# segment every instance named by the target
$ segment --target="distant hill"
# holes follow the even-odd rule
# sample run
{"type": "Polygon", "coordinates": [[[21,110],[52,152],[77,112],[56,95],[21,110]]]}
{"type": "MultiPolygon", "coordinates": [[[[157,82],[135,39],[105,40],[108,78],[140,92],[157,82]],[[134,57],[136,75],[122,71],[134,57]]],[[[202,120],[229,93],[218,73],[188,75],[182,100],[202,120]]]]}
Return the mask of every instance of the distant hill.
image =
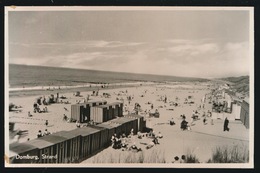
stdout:
{"type": "Polygon", "coordinates": [[[231,77],[223,78],[220,80],[228,81],[234,83],[242,83],[249,84],[249,76],[241,76],[239,77],[231,77]]]}
{"type": "Polygon", "coordinates": [[[230,83],[231,88],[237,92],[244,94],[249,95],[249,76],[241,76],[239,77],[233,77],[221,78],[220,80],[226,81],[230,83]]]}

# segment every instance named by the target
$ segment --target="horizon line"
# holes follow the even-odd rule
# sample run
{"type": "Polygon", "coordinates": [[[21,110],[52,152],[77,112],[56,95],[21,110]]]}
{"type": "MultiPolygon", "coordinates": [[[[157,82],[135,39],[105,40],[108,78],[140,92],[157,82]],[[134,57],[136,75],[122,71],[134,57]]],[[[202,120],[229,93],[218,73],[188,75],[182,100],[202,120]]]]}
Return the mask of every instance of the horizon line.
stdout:
{"type": "Polygon", "coordinates": [[[181,76],[177,76],[161,74],[157,74],[143,73],[128,72],[124,72],[105,70],[100,70],[88,69],[72,67],[66,67],[54,66],[40,65],[24,64],[9,63],[9,65],[19,65],[26,66],[43,67],[58,68],[67,69],[78,70],[82,70],[97,71],[102,72],[119,73],[131,74],[138,75],[152,75],[161,76],[172,77],[187,78],[204,79],[210,80],[215,79],[227,78],[232,77],[237,77],[248,76],[250,75],[240,75],[224,77],[197,77],[181,76]]]}

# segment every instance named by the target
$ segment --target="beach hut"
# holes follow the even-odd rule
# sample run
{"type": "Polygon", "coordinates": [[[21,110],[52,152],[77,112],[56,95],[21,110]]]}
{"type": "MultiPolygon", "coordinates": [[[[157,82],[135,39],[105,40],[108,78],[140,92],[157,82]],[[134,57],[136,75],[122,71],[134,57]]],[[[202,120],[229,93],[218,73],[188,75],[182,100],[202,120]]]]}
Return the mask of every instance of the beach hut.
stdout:
{"type": "Polygon", "coordinates": [[[237,101],[236,103],[232,105],[232,114],[235,120],[240,120],[241,112],[241,103],[237,101]]]}
{"type": "Polygon", "coordinates": [[[90,121],[91,119],[91,107],[99,105],[106,105],[107,103],[107,101],[95,101],[91,102],[75,104],[71,105],[71,119],[74,120],[79,121],[81,123],[86,123],[90,121]]]}
{"type": "Polygon", "coordinates": [[[110,121],[112,120],[105,122],[99,125],[105,125],[110,126],[111,132],[111,134],[113,130],[114,134],[113,132],[114,135],[116,133],[118,136],[123,133],[123,126],[122,128],[121,124],[112,122],[110,121]]]}
{"type": "Polygon", "coordinates": [[[92,101],[87,103],[92,107],[94,106],[105,105],[107,104],[107,101],[92,101]]]}
{"type": "Polygon", "coordinates": [[[81,103],[79,104],[75,104],[71,105],[71,119],[74,120],[79,121],[81,123],[85,123],[89,121],[90,121],[90,105],[85,103],[81,103]]]}
{"type": "Polygon", "coordinates": [[[101,126],[93,125],[89,125],[88,127],[99,130],[100,132],[100,149],[106,147],[108,143],[109,139],[110,141],[109,136],[109,129],[106,128],[101,126]]]}
{"type": "Polygon", "coordinates": [[[138,125],[138,120],[136,119],[131,119],[123,117],[119,117],[121,118],[117,118],[110,121],[113,123],[120,124],[122,128],[122,132],[126,134],[127,135],[129,135],[131,131],[131,129],[134,129],[134,133],[137,133],[138,125]]]}
{"type": "Polygon", "coordinates": [[[81,136],[80,145],[80,159],[85,159],[89,157],[100,149],[100,130],[99,130],[92,128],[88,127],[84,127],[82,128],[78,128],[71,131],[70,133],[81,136]]]}
{"type": "Polygon", "coordinates": [[[232,105],[233,107],[233,102],[230,100],[228,100],[227,103],[227,109],[226,109],[228,113],[232,113],[232,107],[233,109],[232,105]]]}
{"type": "Polygon", "coordinates": [[[30,145],[38,148],[38,152],[37,156],[39,156],[38,164],[39,163],[55,163],[57,162],[57,158],[46,159],[45,156],[55,156],[57,154],[55,149],[53,148],[55,148],[53,143],[51,142],[46,141],[39,138],[35,139],[25,142],[30,145]]]}
{"type": "Polygon", "coordinates": [[[61,131],[54,134],[54,135],[59,137],[63,137],[67,139],[66,142],[67,149],[65,157],[66,159],[66,163],[71,163],[78,162],[80,158],[80,135],[75,135],[77,134],[72,133],[69,131],[61,131]]]}
{"type": "Polygon", "coordinates": [[[38,149],[37,147],[29,144],[30,143],[24,142],[26,143],[13,143],[9,145],[9,153],[8,158],[9,156],[9,162],[12,163],[38,163],[39,161],[40,155],[39,157],[38,149]]]}
{"type": "Polygon", "coordinates": [[[137,128],[138,126],[137,130],[142,132],[145,126],[146,126],[145,123],[147,121],[144,121],[144,117],[140,115],[134,114],[127,114],[129,115],[124,115],[124,117],[128,118],[137,119],[138,120],[138,124],[137,128]]]}
{"type": "Polygon", "coordinates": [[[96,123],[100,123],[105,122],[112,119],[113,117],[113,110],[112,105],[106,104],[107,105],[102,105],[91,107],[90,115],[90,119],[94,121],[96,123]]]}
{"type": "Polygon", "coordinates": [[[68,162],[67,155],[67,150],[68,152],[67,145],[67,138],[62,136],[56,136],[55,133],[50,135],[49,135],[38,138],[32,141],[33,143],[33,145],[38,146],[41,157],[43,155],[56,156],[56,158],[50,159],[43,159],[43,156],[40,160],[41,163],[66,163],[68,162]]]}
{"type": "Polygon", "coordinates": [[[119,117],[123,116],[123,103],[121,102],[113,102],[115,103],[111,103],[113,110],[113,118],[119,117]]]}
{"type": "Polygon", "coordinates": [[[102,123],[95,126],[99,127],[106,128],[108,132],[107,133],[107,142],[105,144],[105,148],[107,145],[108,147],[111,141],[110,140],[112,136],[116,133],[116,127],[107,122],[104,122],[106,123],[102,123]]]}
{"type": "Polygon", "coordinates": [[[247,98],[244,100],[243,101],[241,105],[240,118],[240,119],[243,124],[244,124],[247,129],[249,129],[249,99],[247,98]]]}
{"type": "Polygon", "coordinates": [[[15,123],[13,122],[9,122],[9,131],[12,131],[10,132],[14,131],[14,129],[15,123]]]}

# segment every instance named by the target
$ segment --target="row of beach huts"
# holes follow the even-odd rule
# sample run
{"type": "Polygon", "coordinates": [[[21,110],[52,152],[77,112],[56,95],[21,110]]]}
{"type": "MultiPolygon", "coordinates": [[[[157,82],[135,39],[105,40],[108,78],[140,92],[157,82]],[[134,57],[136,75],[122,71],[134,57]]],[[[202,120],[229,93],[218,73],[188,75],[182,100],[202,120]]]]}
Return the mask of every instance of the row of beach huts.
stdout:
{"type": "Polygon", "coordinates": [[[146,128],[146,123],[143,116],[134,114],[124,115],[123,117],[122,110],[123,104],[119,103],[107,104],[107,101],[95,102],[78,104],[72,105],[71,110],[72,114],[72,118],[83,123],[93,119],[96,125],[89,125],[69,131],[62,131],[45,136],[21,143],[13,143],[9,145],[9,159],[10,163],[41,163],[45,164],[52,163],[78,163],[90,157],[110,145],[112,135],[117,134],[117,136],[124,134],[128,136],[133,128],[135,135],[138,131],[142,131],[146,128]]]}
{"type": "Polygon", "coordinates": [[[28,141],[21,143],[14,143],[10,144],[9,149],[9,157],[10,163],[73,163],[77,163],[82,161],[97,153],[99,151],[109,146],[111,141],[112,134],[117,134],[117,136],[124,134],[129,135],[132,128],[135,133],[142,130],[145,126],[145,122],[142,116],[133,114],[131,115],[126,115],[123,117],[119,117],[109,121],[95,125],[90,125],[85,127],[79,128],[69,131],[62,131],[28,141]],[[51,158],[45,158],[45,155],[49,157],[54,156],[51,158]]]}
{"type": "Polygon", "coordinates": [[[81,123],[86,123],[90,121],[92,121],[96,123],[100,123],[108,121],[117,117],[123,116],[123,103],[119,102],[116,102],[108,104],[107,101],[98,101],[94,102],[80,103],[71,105],[71,119],[77,121],[78,121],[81,123]]]}
{"type": "Polygon", "coordinates": [[[222,112],[226,112],[233,115],[234,120],[240,120],[248,130],[249,128],[249,119],[250,121],[249,112],[249,107],[250,109],[249,102],[249,97],[246,97],[242,99],[236,96],[237,93],[230,91],[227,89],[219,89],[212,93],[212,94],[217,100],[221,100],[223,102],[217,102],[212,104],[212,112],[218,112],[218,113],[222,112]]]}

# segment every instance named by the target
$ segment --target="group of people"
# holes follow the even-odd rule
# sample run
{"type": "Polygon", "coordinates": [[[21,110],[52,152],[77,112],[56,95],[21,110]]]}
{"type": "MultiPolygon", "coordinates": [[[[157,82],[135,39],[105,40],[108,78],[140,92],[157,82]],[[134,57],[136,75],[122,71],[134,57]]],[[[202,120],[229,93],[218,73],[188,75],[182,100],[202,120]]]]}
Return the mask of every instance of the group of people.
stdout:
{"type": "MultiPolygon", "coordinates": [[[[45,106],[45,107],[41,109],[38,103],[36,102],[34,102],[33,107],[33,112],[35,113],[39,112],[37,113],[43,113],[48,112],[47,106],[45,106]]],[[[29,117],[33,115],[30,115],[28,114],[29,117]]]]}
{"type": "Polygon", "coordinates": [[[152,140],[148,143],[141,143],[145,145],[146,145],[146,149],[149,149],[155,146],[156,145],[160,144],[159,141],[159,139],[163,138],[163,134],[162,136],[161,132],[158,132],[158,134],[154,134],[156,133],[152,130],[150,130],[150,132],[145,134],[145,136],[150,139],[152,140]]]}
{"type": "Polygon", "coordinates": [[[187,121],[186,122],[186,118],[185,114],[184,114],[180,115],[180,116],[182,120],[180,126],[181,130],[184,130],[182,131],[187,130],[191,130],[191,128],[187,121]]]}
{"type": "Polygon", "coordinates": [[[116,132],[111,138],[111,140],[112,148],[117,149],[122,149],[120,148],[126,149],[128,144],[127,143],[127,139],[125,134],[123,132],[122,136],[121,134],[120,137],[117,137],[117,136],[116,132]]]}
{"type": "MultiPolygon", "coordinates": [[[[133,142],[129,142],[129,138],[130,139],[134,136],[134,132],[133,129],[132,129],[129,135],[130,136],[126,136],[124,132],[119,138],[115,133],[111,138],[111,140],[112,148],[117,149],[127,150],[134,151],[141,151],[143,150],[139,147],[137,147],[136,143],[132,141],[133,142]]],[[[139,139],[141,139],[145,137],[148,139],[152,139],[151,140],[149,143],[145,143],[139,142],[142,144],[146,145],[145,149],[149,149],[156,145],[160,144],[159,141],[159,139],[163,138],[163,136],[160,131],[158,134],[155,134],[153,130],[152,129],[149,133],[143,134],[139,131],[138,130],[137,137],[139,139]]]]}
{"type": "Polygon", "coordinates": [[[175,156],[174,159],[175,160],[171,162],[174,163],[187,163],[186,157],[187,156],[183,155],[179,158],[179,156],[175,156]]]}
{"type": "Polygon", "coordinates": [[[46,129],[45,130],[43,133],[40,129],[38,132],[37,137],[38,138],[52,134],[46,129]]]}
{"type": "MultiPolygon", "coordinates": [[[[212,114],[208,109],[207,115],[205,111],[203,113],[201,117],[203,120],[203,124],[206,125],[208,120],[208,117],[211,121],[211,125],[215,125],[214,124],[212,116],[212,114]]],[[[191,118],[191,125],[194,125],[194,123],[196,120],[200,120],[200,116],[199,118],[200,113],[196,110],[196,111],[193,110],[191,118]]]]}

